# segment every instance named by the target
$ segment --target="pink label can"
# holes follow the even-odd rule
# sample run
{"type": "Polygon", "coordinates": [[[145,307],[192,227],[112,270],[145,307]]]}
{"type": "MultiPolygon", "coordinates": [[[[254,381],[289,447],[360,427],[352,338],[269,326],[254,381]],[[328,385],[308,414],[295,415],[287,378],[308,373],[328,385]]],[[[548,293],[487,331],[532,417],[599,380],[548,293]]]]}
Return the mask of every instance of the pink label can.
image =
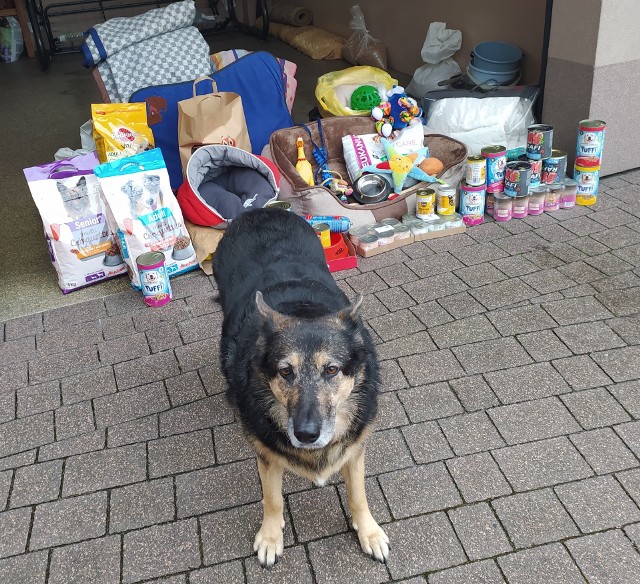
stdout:
{"type": "Polygon", "coordinates": [[[529,195],[521,196],[513,198],[513,210],[512,214],[513,218],[523,218],[527,217],[528,213],[529,201],[529,195]]]}
{"type": "Polygon", "coordinates": [[[494,220],[500,222],[505,222],[511,220],[513,213],[513,202],[514,198],[507,196],[503,193],[494,193],[494,220]]]}
{"type": "Polygon", "coordinates": [[[484,184],[477,186],[467,184],[463,179],[460,184],[460,205],[459,210],[465,225],[474,225],[481,224],[484,220],[486,185],[484,184]]]}
{"type": "Polygon", "coordinates": [[[168,303],[172,300],[171,290],[169,280],[169,276],[166,270],[164,254],[159,252],[148,252],[137,256],[136,263],[140,277],[141,285],[145,303],[149,306],[154,307],[162,306],[168,303]]]}

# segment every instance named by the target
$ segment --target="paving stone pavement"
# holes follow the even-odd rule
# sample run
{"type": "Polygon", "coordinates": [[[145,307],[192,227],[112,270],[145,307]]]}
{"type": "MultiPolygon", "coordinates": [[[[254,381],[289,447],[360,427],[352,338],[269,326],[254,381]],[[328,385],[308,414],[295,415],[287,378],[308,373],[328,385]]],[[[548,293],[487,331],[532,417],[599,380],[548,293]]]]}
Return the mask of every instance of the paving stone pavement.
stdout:
{"type": "Polygon", "coordinates": [[[600,201],[592,208],[577,208],[501,224],[490,221],[458,235],[416,244],[358,262],[359,268],[334,275],[347,295],[366,293],[362,311],[378,347],[383,379],[379,425],[367,451],[367,489],[373,513],[389,534],[393,547],[386,567],[362,555],[349,522],[344,486],[339,475],[321,489],[291,475],[285,478],[285,555],[271,571],[261,570],[251,548],[261,518],[260,489],[255,460],[224,397],[224,383],[216,363],[221,319],[213,280],[200,273],[173,280],[175,300],[164,308],[148,309],[134,291],[0,323],[0,582],[10,584],[111,584],[149,582],[180,584],[297,582],[314,584],[390,582],[431,583],[640,583],[640,170],[602,179],[600,201]]]}

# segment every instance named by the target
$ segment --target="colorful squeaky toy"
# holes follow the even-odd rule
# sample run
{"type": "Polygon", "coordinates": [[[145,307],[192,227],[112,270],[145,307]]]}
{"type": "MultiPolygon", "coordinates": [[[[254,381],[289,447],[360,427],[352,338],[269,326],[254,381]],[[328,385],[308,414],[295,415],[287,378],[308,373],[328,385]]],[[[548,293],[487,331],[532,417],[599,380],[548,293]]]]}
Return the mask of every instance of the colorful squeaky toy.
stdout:
{"type": "Polygon", "coordinates": [[[380,173],[392,174],[392,178],[394,193],[389,199],[395,198],[402,190],[405,181],[408,176],[420,181],[433,182],[443,182],[434,176],[427,174],[420,166],[426,166],[425,162],[436,160],[428,158],[429,154],[429,147],[423,147],[419,151],[405,155],[399,154],[386,138],[380,138],[388,161],[373,165],[365,166],[361,172],[380,173]]]}
{"type": "Polygon", "coordinates": [[[400,86],[393,86],[385,95],[387,101],[372,109],[371,116],[375,122],[376,130],[382,137],[394,139],[396,131],[402,129],[411,123],[421,123],[422,110],[414,99],[409,97],[405,92],[404,88],[400,86]]]}

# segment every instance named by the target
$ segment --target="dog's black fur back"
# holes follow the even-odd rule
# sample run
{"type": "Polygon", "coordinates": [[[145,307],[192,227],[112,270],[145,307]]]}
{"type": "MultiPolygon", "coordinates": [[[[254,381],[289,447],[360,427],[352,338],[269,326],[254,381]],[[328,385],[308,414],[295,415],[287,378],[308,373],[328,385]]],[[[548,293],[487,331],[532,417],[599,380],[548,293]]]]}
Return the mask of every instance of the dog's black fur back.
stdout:
{"type": "MultiPolygon", "coordinates": [[[[261,290],[266,304],[280,313],[306,321],[312,327],[312,319],[333,314],[350,306],[349,300],[336,284],[327,266],[323,250],[313,228],[299,216],[279,209],[260,209],[243,213],[229,226],[215,253],[213,267],[224,317],[221,344],[221,366],[228,383],[227,397],[240,414],[246,431],[272,450],[290,455],[291,445],[286,433],[267,415],[274,396],[265,380],[267,375],[264,350],[256,341],[261,333],[261,317],[256,307],[256,292],[261,290]]],[[[363,373],[350,398],[356,403],[348,442],[354,441],[371,422],[376,413],[379,376],[374,346],[368,333],[359,317],[354,317],[342,333],[342,346],[349,346],[351,366],[363,373]]]]}

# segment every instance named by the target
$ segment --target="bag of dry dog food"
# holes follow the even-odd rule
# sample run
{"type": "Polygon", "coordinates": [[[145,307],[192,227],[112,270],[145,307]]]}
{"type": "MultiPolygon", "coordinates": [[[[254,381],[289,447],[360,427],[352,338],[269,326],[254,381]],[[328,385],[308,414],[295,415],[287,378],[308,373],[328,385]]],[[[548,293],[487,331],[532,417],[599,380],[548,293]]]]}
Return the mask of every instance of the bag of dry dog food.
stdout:
{"type": "Polygon", "coordinates": [[[154,148],[154,140],[152,132],[147,123],[146,103],[112,103],[110,104],[92,104],[93,134],[100,163],[110,162],[119,158],[134,155],[154,148]]]}
{"type": "Polygon", "coordinates": [[[32,195],[41,216],[52,263],[58,274],[59,287],[66,293],[123,274],[127,270],[114,235],[108,226],[104,204],[100,195],[100,186],[93,172],[98,163],[97,155],[93,152],[88,154],[25,169],[24,173],[32,195]]]}
{"type": "Polygon", "coordinates": [[[171,189],[167,169],[160,149],[154,149],[147,152],[100,165],[95,169],[107,207],[107,217],[113,231],[117,234],[124,259],[128,266],[132,287],[141,288],[136,258],[147,251],[162,252],[165,257],[165,267],[170,277],[198,268],[197,258],[178,203],[171,189]]]}

